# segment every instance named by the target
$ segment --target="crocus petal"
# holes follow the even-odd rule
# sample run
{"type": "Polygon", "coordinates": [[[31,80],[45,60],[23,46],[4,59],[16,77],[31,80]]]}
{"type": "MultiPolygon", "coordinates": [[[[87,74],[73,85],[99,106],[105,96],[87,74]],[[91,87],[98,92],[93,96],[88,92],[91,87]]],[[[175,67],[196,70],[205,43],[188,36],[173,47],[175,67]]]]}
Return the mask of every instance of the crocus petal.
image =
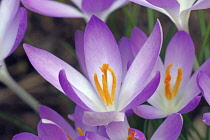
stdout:
{"type": "Polygon", "coordinates": [[[203,118],[203,122],[208,125],[210,125],[210,113],[204,113],[203,118]]]}
{"type": "Polygon", "coordinates": [[[16,135],[11,139],[13,140],[41,140],[39,137],[33,134],[25,132],[26,133],[21,133],[16,135]]]}
{"type": "Polygon", "coordinates": [[[41,119],[45,119],[50,120],[62,128],[64,132],[70,136],[70,137],[74,139],[76,136],[76,135],[75,131],[67,121],[56,112],[55,111],[51,109],[46,106],[42,105],[40,105],[39,108],[39,114],[41,118],[41,119]]]}
{"type": "Polygon", "coordinates": [[[187,10],[197,10],[210,8],[210,1],[208,0],[198,0],[192,7],[187,10]]]}
{"type": "MultiPolygon", "coordinates": [[[[177,75],[177,72],[178,68],[181,68],[183,72],[181,85],[182,84],[184,84],[188,81],[192,71],[194,60],[195,49],[194,46],[193,42],[190,36],[184,31],[178,31],[171,40],[167,48],[165,58],[165,62],[164,64],[166,68],[171,62],[173,64],[171,68],[170,74],[173,75],[177,75]]],[[[176,77],[172,77],[171,81],[173,81],[170,83],[175,83],[176,79],[176,77]]]]}
{"type": "Polygon", "coordinates": [[[182,116],[179,114],[173,114],[166,118],[166,119],[160,126],[153,135],[151,139],[152,140],[177,140],[177,138],[178,138],[180,134],[182,129],[183,121],[182,116]]]}
{"type": "Polygon", "coordinates": [[[199,88],[200,88],[205,99],[208,103],[210,106],[210,87],[209,89],[210,83],[210,79],[208,75],[204,72],[200,72],[198,75],[197,81],[198,83],[199,88]]]}
{"type": "Polygon", "coordinates": [[[179,4],[177,0],[145,0],[148,2],[153,5],[158,6],[156,7],[166,8],[170,8],[179,7],[179,4]]]}
{"type": "Polygon", "coordinates": [[[80,73],[72,67],[66,63],[55,56],[46,51],[36,48],[26,44],[24,44],[24,48],[27,55],[31,63],[41,76],[44,78],[62,92],[63,92],[63,89],[62,89],[58,78],[60,70],[64,69],[68,80],[75,89],[74,91],[79,93],[77,94],[85,94],[89,99],[94,101],[96,104],[100,104],[101,101],[100,100],[97,94],[95,94],[95,92],[90,82],[80,73]]]}
{"type": "Polygon", "coordinates": [[[136,27],[134,27],[133,31],[132,29],[131,39],[130,37],[132,51],[135,57],[137,55],[139,51],[142,47],[143,45],[146,41],[148,37],[147,36],[143,31],[136,27]]]}
{"type": "Polygon", "coordinates": [[[138,95],[133,95],[136,93],[144,89],[146,85],[146,81],[151,73],[154,67],[158,57],[162,43],[162,30],[159,21],[157,21],[152,33],[151,34],[150,36],[144,44],[140,51],[138,53],[130,67],[123,81],[120,95],[119,100],[119,105],[121,105],[117,108],[123,108],[123,106],[132,98],[136,98],[134,97],[138,95]]]}
{"type": "Polygon", "coordinates": [[[75,34],[75,45],[76,53],[79,63],[81,69],[83,73],[87,78],[88,76],[86,66],[85,60],[84,49],[84,33],[81,31],[77,30],[75,34]]]}
{"type": "Polygon", "coordinates": [[[49,0],[35,0],[37,1],[31,0],[21,0],[21,1],[26,8],[30,10],[40,14],[42,15],[54,17],[66,17],[81,18],[83,17],[82,13],[75,8],[67,4],[55,1],[49,0]]]}
{"type": "MultiPolygon", "coordinates": [[[[121,83],[122,71],[122,67],[121,58],[118,46],[115,40],[113,35],[106,24],[95,16],[92,16],[86,27],[84,37],[84,48],[86,65],[90,81],[91,81],[93,86],[94,84],[95,86],[94,77],[95,72],[98,76],[99,81],[103,81],[101,77],[102,73],[100,69],[103,65],[104,64],[109,64],[109,66],[115,73],[117,81],[115,98],[117,95],[119,91],[121,83]]],[[[111,73],[107,73],[110,74],[110,78],[108,78],[108,83],[112,83],[111,73]]],[[[109,85],[109,89],[112,89],[112,84],[107,84],[109,85]]]]}
{"type": "Polygon", "coordinates": [[[87,131],[85,134],[85,136],[91,140],[110,140],[108,138],[101,136],[98,134],[93,132],[87,131]]]}
{"type": "MultiPolygon", "coordinates": [[[[83,108],[87,110],[97,110],[100,104],[97,105],[97,106],[90,100],[87,96],[82,93],[77,89],[68,81],[64,70],[61,70],[59,74],[59,80],[62,87],[67,96],[78,105],[83,108]]],[[[92,88],[91,86],[90,88],[92,88]]]]}
{"type": "Polygon", "coordinates": [[[155,76],[147,85],[140,93],[136,93],[139,94],[133,99],[131,100],[133,101],[128,101],[128,105],[122,110],[126,110],[131,109],[145,102],[153,95],[157,88],[159,84],[160,80],[160,74],[158,71],[155,76]]]}
{"type": "Polygon", "coordinates": [[[83,0],[82,3],[82,10],[88,13],[96,13],[101,12],[105,10],[111,6],[114,1],[115,0],[99,0],[101,1],[95,0],[83,0]]]}
{"type": "Polygon", "coordinates": [[[43,124],[41,120],[40,123],[38,125],[38,135],[41,139],[46,140],[68,140],[67,136],[63,130],[58,126],[53,124],[44,123],[43,124]]]}
{"type": "Polygon", "coordinates": [[[121,56],[122,62],[122,72],[123,78],[121,79],[124,79],[125,74],[126,76],[127,71],[129,68],[134,58],[131,48],[130,40],[128,38],[124,37],[122,37],[119,42],[118,45],[119,43],[119,48],[121,56]]]}
{"type": "Polygon", "coordinates": [[[166,114],[157,108],[154,107],[149,105],[141,105],[137,107],[136,107],[133,109],[134,113],[143,118],[148,119],[154,119],[163,118],[169,115],[167,114],[166,114]]]}
{"type": "Polygon", "coordinates": [[[84,113],[83,122],[88,125],[93,126],[97,126],[106,125],[112,122],[115,122],[124,121],[125,114],[121,112],[112,111],[110,112],[95,112],[85,111],[84,113]]]}
{"type": "Polygon", "coordinates": [[[179,111],[179,113],[183,114],[186,113],[187,113],[193,110],[197,107],[200,102],[202,96],[195,96],[197,97],[193,97],[195,98],[187,104],[184,108],[179,111]]]}
{"type": "Polygon", "coordinates": [[[80,10],[82,5],[82,0],[71,0],[80,10]]]}

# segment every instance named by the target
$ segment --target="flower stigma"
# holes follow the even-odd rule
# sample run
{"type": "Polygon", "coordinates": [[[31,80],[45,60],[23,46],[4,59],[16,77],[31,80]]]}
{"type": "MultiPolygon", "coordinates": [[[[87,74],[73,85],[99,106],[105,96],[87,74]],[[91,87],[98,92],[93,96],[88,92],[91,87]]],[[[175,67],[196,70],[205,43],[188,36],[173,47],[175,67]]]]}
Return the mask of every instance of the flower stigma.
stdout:
{"type": "Polygon", "coordinates": [[[128,135],[127,140],[141,140],[136,138],[135,137],[135,131],[132,131],[129,127],[128,130],[128,135]]]}
{"type": "Polygon", "coordinates": [[[171,78],[172,78],[170,74],[170,70],[173,64],[171,62],[167,67],[165,73],[165,83],[164,81],[165,85],[165,95],[168,100],[170,100],[174,99],[177,95],[182,79],[182,69],[180,68],[178,68],[177,73],[176,81],[174,86],[172,90],[171,89],[171,78]]]}
{"type": "Polygon", "coordinates": [[[114,70],[112,70],[109,66],[109,64],[104,64],[102,65],[104,66],[100,67],[100,69],[103,74],[102,75],[102,86],[99,82],[98,77],[96,73],[94,73],[94,80],[98,94],[100,95],[101,99],[104,103],[106,106],[113,105],[116,89],[116,76],[114,70]],[[112,78],[112,85],[111,94],[108,88],[108,79],[107,74],[108,70],[111,74],[112,78]]]}
{"type": "Polygon", "coordinates": [[[80,127],[78,127],[77,130],[80,136],[84,136],[84,133],[80,127]]]}

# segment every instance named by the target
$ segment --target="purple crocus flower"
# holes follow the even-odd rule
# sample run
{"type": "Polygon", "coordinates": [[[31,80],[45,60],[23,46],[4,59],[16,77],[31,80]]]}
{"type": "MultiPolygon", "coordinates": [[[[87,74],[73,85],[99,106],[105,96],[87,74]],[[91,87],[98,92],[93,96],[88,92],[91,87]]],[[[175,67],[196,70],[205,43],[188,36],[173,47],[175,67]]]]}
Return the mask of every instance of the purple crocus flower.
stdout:
{"type": "Polygon", "coordinates": [[[87,22],[93,14],[98,16],[98,17],[104,21],[108,18],[109,14],[117,9],[122,6],[128,3],[128,0],[70,0],[78,7],[76,8],[70,5],[64,3],[51,0],[21,0],[24,6],[30,10],[43,15],[47,16],[56,17],[75,18],[84,18],[87,22]]]}
{"type": "Polygon", "coordinates": [[[85,66],[88,79],[72,67],[48,52],[25,44],[24,47],[28,57],[31,63],[38,72],[48,81],[61,91],[65,93],[68,97],[78,105],[88,111],[85,112],[83,120],[86,124],[95,126],[107,124],[114,121],[124,121],[124,111],[132,108],[146,101],[154,92],[159,83],[159,71],[149,80],[147,80],[151,73],[157,60],[162,42],[162,30],[159,22],[157,22],[152,33],[142,47],[133,61],[129,69],[126,73],[124,79],[122,79],[122,62],[118,46],[111,32],[105,23],[93,15],[87,26],[84,33],[84,40],[81,40],[84,44],[81,54],[84,54],[82,61],[85,66]]]}
{"type": "Polygon", "coordinates": [[[25,9],[21,7],[19,7],[19,0],[4,0],[0,1],[0,19],[1,17],[0,24],[0,64],[2,64],[2,61],[14,51],[18,46],[22,40],[26,30],[27,24],[27,13],[25,9]]]}
{"type": "Polygon", "coordinates": [[[191,10],[197,10],[210,8],[210,1],[208,0],[169,0],[129,0],[143,6],[156,10],[163,13],[169,17],[175,24],[177,26],[178,30],[184,30],[188,32],[188,24],[191,10]]]}
{"type": "MultiPolygon", "coordinates": [[[[179,114],[174,113],[165,119],[165,120],[154,133],[150,140],[177,140],[180,134],[182,129],[183,121],[182,116],[179,114]]],[[[111,140],[146,140],[146,138],[144,134],[140,131],[136,129],[130,128],[130,127],[126,120],[123,122],[113,122],[106,126],[106,131],[110,139],[111,140]]]]}
{"type": "MultiPolygon", "coordinates": [[[[210,87],[209,89],[210,84],[210,80],[209,73],[208,74],[202,71],[202,73],[201,71],[198,75],[197,81],[200,88],[205,99],[210,106],[210,87]]],[[[203,118],[203,122],[207,124],[208,125],[210,125],[210,113],[204,113],[203,118]]]]}
{"type": "Polygon", "coordinates": [[[154,69],[156,71],[160,71],[161,77],[160,83],[156,91],[153,95],[148,101],[152,105],[141,105],[135,108],[134,107],[134,112],[141,117],[149,119],[162,118],[170,115],[177,112],[183,114],[191,111],[200,103],[201,96],[197,96],[200,92],[200,91],[196,83],[196,77],[199,71],[203,70],[204,71],[210,73],[210,58],[191,76],[193,66],[194,52],[194,46],[191,38],[187,33],[183,31],[178,31],[171,40],[167,48],[165,58],[164,65],[161,60],[159,58],[154,69]]]}

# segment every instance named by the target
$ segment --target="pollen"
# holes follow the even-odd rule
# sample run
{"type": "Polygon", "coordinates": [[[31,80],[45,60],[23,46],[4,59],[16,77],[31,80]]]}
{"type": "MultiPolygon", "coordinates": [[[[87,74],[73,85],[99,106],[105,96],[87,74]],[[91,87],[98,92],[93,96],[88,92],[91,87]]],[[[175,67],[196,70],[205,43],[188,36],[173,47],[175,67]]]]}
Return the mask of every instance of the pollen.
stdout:
{"type": "Polygon", "coordinates": [[[177,73],[176,81],[174,85],[173,89],[171,89],[171,78],[172,78],[170,74],[170,70],[173,64],[171,62],[167,67],[165,73],[165,83],[164,81],[165,85],[165,95],[168,100],[171,100],[175,98],[176,97],[179,90],[180,85],[182,80],[182,73],[183,75],[182,70],[181,68],[178,68],[177,73]]]}
{"type": "Polygon", "coordinates": [[[109,66],[109,64],[103,64],[103,65],[104,66],[100,67],[100,69],[103,74],[102,75],[102,86],[100,83],[98,79],[98,77],[96,73],[94,73],[94,80],[98,94],[100,95],[101,99],[104,103],[106,106],[113,105],[116,89],[116,76],[114,70],[112,70],[109,66]],[[112,77],[112,88],[110,93],[109,89],[108,76],[107,75],[109,71],[112,77]]]}

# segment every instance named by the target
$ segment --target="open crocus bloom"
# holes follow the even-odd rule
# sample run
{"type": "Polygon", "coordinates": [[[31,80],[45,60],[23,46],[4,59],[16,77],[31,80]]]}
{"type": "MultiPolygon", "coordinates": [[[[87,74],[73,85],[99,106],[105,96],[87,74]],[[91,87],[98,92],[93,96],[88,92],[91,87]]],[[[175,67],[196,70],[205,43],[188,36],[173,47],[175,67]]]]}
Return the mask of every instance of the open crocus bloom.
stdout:
{"type": "MultiPolygon", "coordinates": [[[[175,113],[166,118],[165,120],[154,133],[150,140],[172,140],[177,140],[181,132],[183,123],[183,120],[181,115],[175,113]]],[[[126,118],[124,122],[113,122],[106,126],[106,130],[107,134],[110,139],[111,140],[146,140],[145,135],[140,131],[136,129],[130,128],[129,124],[127,123],[126,118]]]]}
{"type": "MultiPolygon", "coordinates": [[[[210,87],[209,89],[210,83],[210,78],[208,73],[208,75],[204,72],[200,72],[198,75],[198,79],[197,81],[200,88],[205,99],[210,106],[210,87]]],[[[203,116],[203,122],[207,124],[208,125],[210,125],[210,113],[205,113],[203,116]]]]}
{"type": "Polygon", "coordinates": [[[122,62],[118,46],[111,32],[105,23],[93,15],[87,26],[84,33],[84,40],[81,40],[84,44],[81,54],[84,54],[84,59],[80,59],[85,66],[88,79],[72,67],[48,52],[25,44],[24,48],[31,63],[40,74],[53,85],[63,92],[74,102],[81,107],[87,110],[84,114],[83,120],[86,124],[93,125],[105,125],[113,121],[124,121],[124,111],[132,108],[146,101],[155,91],[159,83],[159,72],[156,72],[155,76],[148,81],[148,79],[156,63],[162,42],[162,30],[159,22],[156,23],[152,33],[142,47],[133,61],[123,80],[122,79],[122,62]]]}
{"type": "Polygon", "coordinates": [[[188,26],[189,18],[191,10],[195,10],[204,9],[210,8],[210,1],[208,0],[169,0],[129,0],[143,6],[156,10],[163,13],[169,17],[175,24],[177,26],[178,30],[184,30],[188,32],[188,26]]]}
{"type": "Polygon", "coordinates": [[[19,0],[3,0],[1,1],[0,2],[0,45],[0,64],[2,64],[2,61],[16,49],[22,40],[26,30],[27,22],[27,14],[25,9],[21,7],[19,7],[19,0]]]}
{"type": "Polygon", "coordinates": [[[74,7],[64,3],[51,0],[35,0],[37,1],[31,0],[21,0],[24,6],[30,10],[35,12],[46,16],[57,17],[77,18],[84,18],[87,22],[93,14],[98,16],[98,17],[104,21],[106,21],[106,20],[110,13],[122,6],[128,3],[128,0],[70,0],[78,7],[76,8],[74,7]]]}
{"type": "Polygon", "coordinates": [[[192,41],[190,37],[187,33],[183,31],[179,31],[172,39],[167,47],[164,64],[162,63],[161,59],[158,60],[156,65],[154,69],[156,71],[160,71],[161,75],[161,79],[158,88],[151,98],[147,101],[153,106],[147,105],[141,105],[135,108],[134,112],[141,117],[149,119],[162,118],[174,113],[186,113],[192,110],[197,106],[200,101],[201,96],[197,96],[200,92],[200,91],[196,83],[196,77],[198,72],[202,70],[209,73],[210,71],[209,66],[210,68],[210,58],[191,76],[193,64],[194,52],[194,46],[192,41]]]}

